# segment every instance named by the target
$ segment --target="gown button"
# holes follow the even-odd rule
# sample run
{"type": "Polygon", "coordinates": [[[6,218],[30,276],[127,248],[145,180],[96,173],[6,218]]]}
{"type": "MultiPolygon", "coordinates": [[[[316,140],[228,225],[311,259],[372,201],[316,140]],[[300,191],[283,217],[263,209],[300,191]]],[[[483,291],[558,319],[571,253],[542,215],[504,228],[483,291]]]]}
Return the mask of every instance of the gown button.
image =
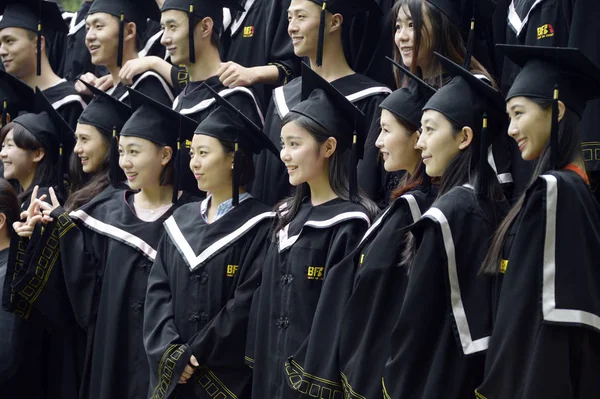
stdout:
{"type": "Polygon", "coordinates": [[[196,322],[200,319],[200,315],[199,315],[196,313],[191,313],[188,319],[191,322],[196,322]]]}
{"type": "Polygon", "coordinates": [[[204,285],[205,284],[208,282],[209,277],[207,273],[205,272],[203,272],[200,276],[200,283],[204,285]]]}
{"type": "Polygon", "coordinates": [[[137,312],[143,309],[144,305],[144,301],[139,301],[131,305],[131,309],[136,312],[137,312]]]}
{"type": "Polygon", "coordinates": [[[205,312],[201,312],[199,316],[202,323],[207,323],[209,318],[207,313],[205,312]]]}

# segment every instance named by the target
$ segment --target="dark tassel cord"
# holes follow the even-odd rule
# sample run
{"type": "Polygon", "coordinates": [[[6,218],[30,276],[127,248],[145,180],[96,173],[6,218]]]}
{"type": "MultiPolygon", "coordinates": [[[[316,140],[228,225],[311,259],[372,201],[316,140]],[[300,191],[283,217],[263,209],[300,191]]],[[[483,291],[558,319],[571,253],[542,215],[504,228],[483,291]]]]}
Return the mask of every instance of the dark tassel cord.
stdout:
{"type": "Polygon", "coordinates": [[[316,60],[316,66],[321,68],[323,60],[324,38],[324,34],[326,19],[325,21],[326,13],[326,3],[324,0],[322,7],[320,18],[320,22],[318,34],[318,44],[316,60]]]}
{"type": "Polygon", "coordinates": [[[353,140],[351,152],[350,179],[349,185],[350,193],[350,199],[353,201],[357,201],[358,197],[357,167],[358,161],[357,135],[355,131],[353,135],[353,140]]]}
{"type": "Polygon", "coordinates": [[[241,155],[239,151],[239,145],[236,139],[235,145],[234,156],[232,167],[232,202],[233,206],[239,206],[239,194],[240,178],[239,163],[241,155]]]}
{"type": "Polygon", "coordinates": [[[489,167],[487,160],[488,150],[489,145],[488,126],[488,118],[487,114],[483,114],[483,123],[481,132],[480,155],[480,160],[477,192],[484,197],[487,193],[488,183],[486,170],[487,171],[489,167]]]}
{"type": "Polygon", "coordinates": [[[195,27],[194,8],[193,4],[190,3],[188,18],[189,24],[189,58],[191,63],[195,63],[196,59],[195,54],[195,42],[194,33],[195,27]]]}
{"type": "Polygon", "coordinates": [[[124,39],[124,14],[122,10],[120,17],[119,28],[118,40],[118,44],[117,65],[119,68],[122,67],[123,61],[124,39]]]}
{"type": "Polygon", "coordinates": [[[558,104],[559,98],[559,86],[555,85],[553,98],[552,109],[552,123],[550,141],[551,148],[550,149],[550,161],[551,169],[556,169],[558,161],[558,148],[559,108],[558,104]]]}
{"type": "Polygon", "coordinates": [[[117,188],[120,183],[119,180],[119,171],[120,169],[118,161],[119,157],[118,146],[118,138],[117,136],[116,127],[113,127],[113,134],[111,140],[110,152],[109,169],[109,177],[112,185],[117,188]]]}

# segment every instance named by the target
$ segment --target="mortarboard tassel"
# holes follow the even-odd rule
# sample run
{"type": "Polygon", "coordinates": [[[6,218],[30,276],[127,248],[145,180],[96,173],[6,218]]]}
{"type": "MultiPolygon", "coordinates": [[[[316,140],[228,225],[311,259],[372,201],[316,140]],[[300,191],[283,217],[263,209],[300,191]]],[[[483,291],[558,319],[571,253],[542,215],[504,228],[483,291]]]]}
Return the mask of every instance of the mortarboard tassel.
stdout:
{"type": "Polygon", "coordinates": [[[3,100],[3,104],[1,120],[1,124],[0,128],[2,128],[7,125],[8,121],[8,113],[7,106],[8,108],[7,101],[5,100],[3,100]]]}
{"type": "Polygon", "coordinates": [[[41,76],[41,54],[42,50],[41,47],[42,29],[42,25],[41,21],[42,20],[38,21],[37,32],[37,55],[36,53],[37,71],[36,69],[37,76],[41,76]]]}
{"type": "Polygon", "coordinates": [[[550,166],[551,170],[557,169],[558,157],[558,141],[559,119],[558,121],[559,113],[559,109],[558,105],[559,97],[559,86],[555,84],[554,90],[552,108],[552,120],[550,140],[550,166]]]}
{"type": "Polygon", "coordinates": [[[116,127],[114,126],[112,131],[112,135],[110,147],[110,151],[109,156],[110,156],[109,163],[109,178],[113,187],[118,187],[120,183],[119,178],[119,163],[118,140],[116,127]]]}
{"type": "Polygon", "coordinates": [[[195,24],[194,9],[194,5],[190,1],[188,17],[189,25],[189,59],[192,64],[196,62],[195,51],[195,40],[194,36],[195,24]]]}
{"type": "Polygon", "coordinates": [[[358,190],[357,171],[358,157],[357,138],[357,134],[354,130],[353,136],[353,140],[351,148],[350,172],[349,191],[351,201],[358,201],[358,190]]]}
{"type": "Polygon", "coordinates": [[[64,184],[64,161],[63,148],[63,144],[61,141],[59,148],[59,152],[57,170],[56,185],[58,193],[66,198],[66,192],[64,184]]]}
{"type": "Polygon", "coordinates": [[[121,68],[123,66],[123,62],[124,40],[124,30],[125,18],[124,13],[125,12],[121,11],[119,24],[118,45],[117,63],[117,67],[121,68]]]}
{"type": "Polygon", "coordinates": [[[234,153],[234,159],[232,165],[232,206],[239,206],[239,188],[240,184],[239,169],[239,163],[241,155],[239,151],[239,145],[236,137],[234,153]]]}
{"type": "Polygon", "coordinates": [[[474,16],[471,20],[471,22],[466,49],[466,54],[463,63],[463,68],[470,71],[473,53],[474,49],[475,41],[475,20],[474,16]]]}
{"type": "Polygon", "coordinates": [[[172,203],[176,203],[178,199],[179,189],[179,182],[183,167],[181,164],[182,160],[181,147],[181,142],[182,138],[181,131],[181,115],[179,118],[179,125],[178,134],[177,147],[176,152],[174,156],[174,165],[173,188],[172,203]]]}
{"type": "Polygon", "coordinates": [[[321,68],[323,60],[324,40],[324,33],[326,21],[326,1],[323,1],[322,8],[320,16],[320,22],[318,34],[317,54],[316,57],[316,66],[321,68]]]}
{"type": "Polygon", "coordinates": [[[480,152],[479,169],[477,187],[477,191],[480,196],[485,196],[487,192],[488,185],[486,169],[489,168],[488,159],[488,149],[489,145],[488,134],[488,117],[486,113],[484,113],[481,133],[480,144],[480,152]]]}

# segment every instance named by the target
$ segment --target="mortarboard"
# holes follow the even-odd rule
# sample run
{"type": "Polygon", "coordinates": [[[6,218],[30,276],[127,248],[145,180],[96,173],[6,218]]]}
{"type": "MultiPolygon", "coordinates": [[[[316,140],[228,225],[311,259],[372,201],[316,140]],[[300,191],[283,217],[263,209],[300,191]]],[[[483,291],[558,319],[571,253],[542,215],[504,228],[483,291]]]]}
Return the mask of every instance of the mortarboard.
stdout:
{"type": "Polygon", "coordinates": [[[31,112],[33,111],[35,95],[33,89],[24,82],[3,70],[0,70],[0,100],[2,103],[2,108],[1,127],[3,127],[22,112],[31,112]]]}
{"type": "Polygon", "coordinates": [[[11,27],[20,28],[35,32],[37,36],[37,75],[41,75],[41,38],[42,34],[46,35],[47,40],[50,32],[67,32],[68,28],[56,3],[50,1],[36,0],[6,0],[0,2],[0,13],[2,16],[0,23],[0,30],[11,27]]]}
{"type": "Polygon", "coordinates": [[[320,67],[322,65],[324,42],[325,16],[327,11],[333,14],[342,14],[346,19],[365,12],[373,12],[382,13],[377,3],[373,0],[309,0],[318,5],[321,9],[320,21],[318,39],[318,45],[316,59],[316,66],[320,67]]]}
{"type": "Polygon", "coordinates": [[[45,156],[50,157],[53,161],[57,163],[57,185],[60,190],[64,190],[63,180],[69,157],[73,150],[75,143],[75,138],[74,133],[70,126],[52,106],[52,105],[39,88],[36,88],[33,113],[29,113],[19,116],[13,122],[22,126],[30,132],[42,145],[45,151],[45,156]]]}
{"type": "Polygon", "coordinates": [[[223,25],[223,8],[229,8],[232,12],[243,11],[242,7],[239,0],[166,0],[163,5],[160,11],[177,10],[188,13],[189,25],[189,56],[191,64],[196,62],[195,55],[194,30],[196,23],[204,18],[209,17],[213,20],[214,25],[213,29],[217,32],[221,32],[223,25]]]}
{"type": "Polygon", "coordinates": [[[468,70],[436,52],[435,54],[448,74],[454,76],[448,84],[439,89],[427,103],[423,110],[434,110],[442,114],[451,121],[462,128],[466,126],[471,128],[480,141],[480,171],[478,175],[479,181],[477,185],[478,193],[483,194],[487,192],[487,183],[485,169],[489,167],[487,160],[488,148],[491,141],[488,135],[488,119],[492,119],[492,123],[496,125],[500,124],[504,115],[505,104],[502,94],[485,81],[474,75],[468,70]]]}
{"type": "Polygon", "coordinates": [[[554,101],[553,108],[551,139],[551,160],[552,168],[556,167],[558,144],[558,100],[562,101],[566,106],[581,117],[588,101],[600,97],[600,68],[587,58],[579,49],[573,48],[530,46],[497,45],[498,49],[510,60],[523,68],[515,79],[507,95],[506,100],[519,96],[550,100],[554,101]]]}
{"type": "Polygon", "coordinates": [[[119,32],[117,60],[117,66],[122,68],[123,58],[123,50],[124,26],[125,22],[132,22],[136,24],[137,34],[141,37],[146,29],[148,19],[160,21],[160,11],[155,0],[94,0],[88,12],[88,16],[97,13],[107,13],[119,19],[119,32]]]}
{"type": "Polygon", "coordinates": [[[279,151],[262,129],[253,122],[231,103],[222,97],[208,85],[205,82],[204,85],[211,93],[219,106],[206,118],[199,124],[195,131],[195,134],[207,135],[218,139],[224,141],[235,143],[235,147],[233,169],[233,178],[232,197],[234,207],[239,204],[239,171],[236,167],[236,158],[238,154],[238,146],[250,153],[257,154],[266,149],[272,152],[275,156],[279,157],[279,151]]]}
{"type": "Polygon", "coordinates": [[[423,108],[429,99],[435,94],[437,90],[412,73],[405,67],[397,63],[388,57],[386,57],[393,65],[401,70],[406,76],[410,78],[408,86],[395,91],[382,101],[380,108],[388,110],[403,121],[417,128],[421,125],[421,117],[423,112],[423,108]]]}
{"type": "Polygon", "coordinates": [[[99,129],[102,134],[115,136],[118,135],[123,126],[130,117],[132,113],[131,108],[125,103],[120,101],[86,82],[80,80],[95,96],[93,100],[89,103],[87,108],[83,111],[79,118],[78,122],[82,124],[92,125],[99,129]]]}
{"type": "Polygon", "coordinates": [[[352,158],[350,168],[350,194],[352,199],[356,199],[358,192],[356,174],[357,160],[362,159],[366,137],[366,123],[364,114],[338,90],[309,67],[306,63],[302,63],[302,101],[291,109],[290,112],[302,115],[314,121],[335,137],[340,148],[352,149],[352,158]]]}

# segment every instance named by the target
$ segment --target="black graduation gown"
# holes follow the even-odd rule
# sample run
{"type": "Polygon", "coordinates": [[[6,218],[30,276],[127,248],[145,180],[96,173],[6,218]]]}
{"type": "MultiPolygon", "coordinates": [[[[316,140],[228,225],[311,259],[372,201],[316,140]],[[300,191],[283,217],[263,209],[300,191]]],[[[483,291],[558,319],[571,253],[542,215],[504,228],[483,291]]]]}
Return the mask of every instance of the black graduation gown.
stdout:
{"type": "Polygon", "coordinates": [[[600,207],[582,178],[572,171],[553,171],[540,176],[527,191],[525,203],[513,229],[515,234],[506,258],[504,278],[497,302],[498,306],[486,359],[485,378],[478,390],[477,398],[486,399],[561,398],[600,398],[600,271],[597,266],[600,253],[600,207]]]}
{"type": "MultiPolygon", "coordinates": [[[[38,362],[30,360],[39,357],[42,350],[42,344],[43,328],[35,325],[29,320],[25,320],[0,308],[0,329],[2,333],[0,337],[0,398],[15,398],[19,397],[30,398],[46,398],[43,390],[44,384],[42,374],[42,365],[38,362]]],[[[8,249],[0,251],[0,287],[4,286],[7,269],[8,257],[8,249]]]]}
{"type": "Polygon", "coordinates": [[[59,83],[43,91],[49,101],[52,105],[69,125],[75,130],[80,115],[87,105],[87,104],[81,96],[75,89],[73,83],[64,80],[59,83]]]}
{"type": "Polygon", "coordinates": [[[332,267],[338,263],[356,247],[369,225],[369,218],[361,205],[339,199],[335,199],[324,204],[314,207],[307,201],[303,203],[291,223],[277,233],[279,238],[270,245],[263,267],[261,287],[254,295],[249,325],[246,353],[246,363],[253,368],[252,398],[298,398],[300,394],[289,389],[286,380],[296,378],[284,372],[284,365],[288,357],[297,351],[309,335],[323,283],[332,267]]]}
{"type": "Polygon", "coordinates": [[[160,26],[160,21],[148,20],[146,29],[143,36],[143,44],[142,48],[138,52],[139,57],[151,56],[155,56],[165,60],[166,53],[166,47],[160,43],[163,33],[163,31],[160,26]]]}
{"type": "Polygon", "coordinates": [[[384,84],[389,87],[395,87],[393,68],[384,56],[392,57],[395,44],[393,40],[395,30],[391,12],[394,2],[393,0],[374,0],[379,4],[380,13],[374,12],[362,13],[352,18],[348,24],[344,23],[343,35],[344,51],[349,64],[353,70],[384,84]]]}
{"type": "MultiPolygon", "coordinates": [[[[81,381],[85,352],[85,334],[77,325],[68,298],[61,269],[55,266],[60,261],[58,248],[54,244],[58,241],[52,240],[50,245],[40,245],[54,232],[53,228],[44,229],[45,237],[38,225],[30,239],[14,236],[11,240],[11,244],[2,300],[4,309],[23,319],[23,324],[32,336],[24,350],[23,359],[37,359],[34,365],[26,360],[22,367],[29,384],[28,389],[37,390],[41,393],[30,397],[53,398],[77,398],[81,381]]],[[[44,186],[38,190],[38,195],[48,194],[48,189],[44,186]]],[[[29,205],[29,198],[20,206],[24,211],[29,205]]]]}
{"type": "Polygon", "coordinates": [[[174,391],[179,398],[250,398],[251,370],[244,364],[244,354],[251,299],[260,282],[260,270],[264,260],[270,226],[274,214],[264,205],[253,199],[247,199],[212,224],[208,224],[200,217],[200,203],[192,203],[181,207],[164,224],[167,233],[160,244],[156,260],[150,274],[145,309],[144,340],[151,371],[149,396],[153,398],[168,398],[174,391]],[[178,385],[178,380],[193,353],[201,366],[185,385],[178,385]]]}
{"type": "Polygon", "coordinates": [[[90,54],[85,44],[86,31],[85,26],[85,22],[87,15],[92,3],[83,1],[78,11],[70,18],[69,25],[69,31],[64,40],[64,50],[62,63],[58,69],[54,69],[57,74],[67,80],[73,82],[82,75],[88,72],[92,73],[98,77],[103,76],[109,73],[107,68],[103,66],[97,66],[92,63],[90,54]]]}
{"type": "Polygon", "coordinates": [[[485,355],[492,326],[492,278],[479,275],[481,264],[487,252],[488,242],[496,227],[486,219],[489,215],[488,210],[469,186],[459,186],[440,197],[411,229],[418,244],[418,249],[410,269],[408,283],[401,311],[391,335],[391,357],[386,364],[384,372],[384,397],[397,399],[436,398],[460,399],[473,397],[474,390],[482,381],[485,355]]]}
{"type": "MultiPolygon", "coordinates": [[[[270,1],[266,0],[245,0],[247,10],[239,14],[232,22],[221,37],[221,47],[222,59],[226,61],[232,61],[246,67],[252,67],[268,65],[276,65],[280,71],[280,85],[285,84],[300,73],[300,59],[295,56],[292,42],[287,31],[288,24],[287,13],[291,0],[270,1]]],[[[253,86],[264,112],[270,101],[272,92],[276,86],[258,84],[253,86]]]]}
{"type": "MultiPolygon", "coordinates": [[[[358,183],[370,198],[381,203],[385,203],[387,199],[385,187],[385,173],[382,163],[378,161],[378,150],[375,143],[380,131],[379,119],[380,115],[379,105],[387,95],[391,93],[390,89],[360,74],[354,74],[336,80],[330,83],[358,107],[365,114],[369,129],[367,140],[365,146],[364,158],[358,165],[358,183]]],[[[279,160],[265,153],[261,153],[254,157],[256,176],[250,187],[250,191],[253,196],[265,203],[272,206],[289,195],[292,190],[284,164],[279,160]]],[[[291,109],[301,101],[302,77],[298,77],[289,83],[274,90],[272,100],[267,113],[265,125],[265,132],[276,146],[280,149],[281,122],[291,109]]]]}
{"type": "Polygon", "coordinates": [[[300,390],[309,385],[311,395],[330,390],[333,397],[344,395],[348,398],[375,398],[381,396],[381,380],[385,363],[389,356],[389,334],[398,315],[401,306],[407,279],[406,269],[398,265],[406,233],[406,227],[416,222],[435,200],[435,190],[419,191],[414,190],[400,197],[381,213],[362,238],[360,244],[341,262],[331,269],[324,284],[309,337],[301,349],[286,362],[286,368],[293,370],[295,377],[287,382],[293,390],[300,390]]]}
{"type": "MultiPolygon", "coordinates": [[[[147,396],[149,371],[142,338],[143,308],[148,274],[156,253],[155,249],[163,232],[162,223],[176,207],[191,200],[186,194],[164,215],[155,222],[144,222],[137,218],[132,209],[133,192],[109,188],[78,210],[69,214],[59,207],[51,213],[55,220],[46,230],[38,251],[40,258],[48,256],[47,247],[55,248],[54,252],[60,251],[61,266],[39,271],[34,269],[29,274],[33,283],[36,273],[44,275],[44,281],[52,281],[55,270],[62,271],[70,304],[76,321],[87,333],[87,343],[83,380],[80,391],[80,398],[143,398],[147,396]]],[[[44,284],[39,290],[37,303],[50,305],[54,301],[54,285],[44,284]]]]}
{"type": "MultiPolygon", "coordinates": [[[[133,83],[130,87],[169,107],[171,107],[175,98],[173,89],[163,77],[154,71],[148,71],[134,77],[133,83]]],[[[107,91],[107,93],[125,103],[129,104],[129,93],[126,86],[120,82],[117,85],[107,91]]]]}
{"type": "MultiPolygon", "coordinates": [[[[505,37],[496,37],[499,43],[523,45],[578,48],[596,64],[600,66],[600,48],[597,44],[597,39],[600,35],[600,26],[597,22],[600,11],[600,3],[594,0],[544,0],[527,2],[531,7],[526,7],[522,10],[509,7],[512,1],[504,0],[497,6],[503,8],[506,13],[500,13],[496,21],[500,26],[495,31],[505,31],[505,37]]],[[[579,128],[586,167],[594,181],[593,188],[600,199],[600,192],[597,187],[600,176],[600,140],[597,128],[600,124],[600,100],[596,99],[589,102],[584,112],[579,128]]],[[[516,195],[522,193],[528,185],[533,168],[533,163],[524,161],[515,143],[511,141],[511,149],[516,195]]],[[[517,66],[507,59],[499,59],[501,74],[501,86],[504,92],[507,92],[520,70],[517,66]]]]}

